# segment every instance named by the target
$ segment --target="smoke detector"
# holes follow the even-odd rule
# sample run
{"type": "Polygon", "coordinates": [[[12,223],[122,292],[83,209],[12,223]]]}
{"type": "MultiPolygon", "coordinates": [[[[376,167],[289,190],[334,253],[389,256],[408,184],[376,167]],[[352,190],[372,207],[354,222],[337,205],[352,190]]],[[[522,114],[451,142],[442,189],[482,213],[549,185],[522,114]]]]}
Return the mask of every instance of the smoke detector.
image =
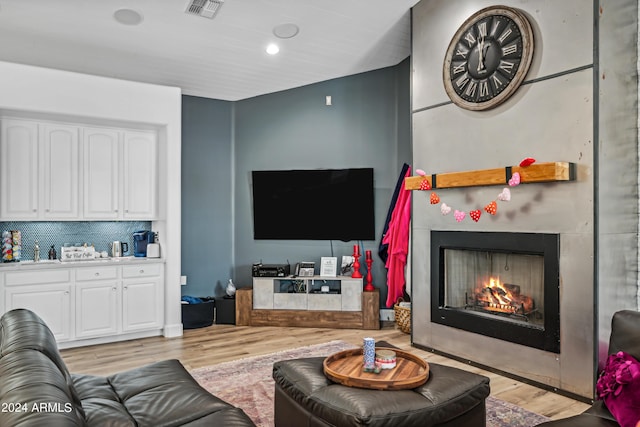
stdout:
{"type": "Polygon", "coordinates": [[[185,13],[188,14],[199,16],[211,19],[213,19],[216,14],[224,2],[224,0],[189,0],[185,13]]]}

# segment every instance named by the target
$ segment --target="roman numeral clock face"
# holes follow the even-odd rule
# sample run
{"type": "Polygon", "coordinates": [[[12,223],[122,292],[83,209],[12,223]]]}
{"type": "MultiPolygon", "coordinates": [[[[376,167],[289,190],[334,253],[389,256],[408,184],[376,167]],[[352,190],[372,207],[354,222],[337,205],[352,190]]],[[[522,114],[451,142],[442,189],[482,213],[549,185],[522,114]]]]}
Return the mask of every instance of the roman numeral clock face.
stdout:
{"type": "Polygon", "coordinates": [[[531,25],[525,16],[515,9],[503,6],[493,6],[481,10],[466,20],[453,37],[446,53],[443,70],[443,80],[447,94],[456,105],[469,110],[485,110],[495,107],[510,97],[524,80],[532,60],[534,43],[531,25]]]}

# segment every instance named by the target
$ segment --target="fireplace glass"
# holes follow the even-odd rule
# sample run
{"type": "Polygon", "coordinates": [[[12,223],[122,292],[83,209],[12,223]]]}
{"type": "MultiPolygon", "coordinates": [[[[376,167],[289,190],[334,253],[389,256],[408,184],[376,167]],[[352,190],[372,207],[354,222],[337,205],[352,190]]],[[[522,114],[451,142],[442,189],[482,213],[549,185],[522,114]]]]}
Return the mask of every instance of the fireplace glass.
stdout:
{"type": "Polygon", "coordinates": [[[560,283],[559,260],[559,234],[530,233],[448,231],[431,230],[431,322],[555,353],[560,353],[559,318],[559,295],[560,283]]]}
{"type": "Polygon", "coordinates": [[[444,249],[444,294],[445,306],[452,309],[467,310],[479,316],[497,316],[500,321],[526,323],[529,327],[544,328],[544,257],[540,255],[519,254],[472,250],[444,249]]]}

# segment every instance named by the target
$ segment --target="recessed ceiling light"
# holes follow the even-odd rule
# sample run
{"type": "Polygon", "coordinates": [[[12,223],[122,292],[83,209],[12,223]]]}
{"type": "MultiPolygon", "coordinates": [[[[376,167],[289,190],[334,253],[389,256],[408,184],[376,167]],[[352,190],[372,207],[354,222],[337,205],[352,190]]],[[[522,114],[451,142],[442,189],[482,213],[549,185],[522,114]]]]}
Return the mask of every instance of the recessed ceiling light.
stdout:
{"type": "Polygon", "coordinates": [[[120,23],[124,25],[128,25],[132,26],[140,24],[142,22],[143,18],[141,14],[131,9],[119,9],[113,15],[115,20],[120,23]]]}
{"type": "Polygon", "coordinates": [[[273,55],[277,54],[279,51],[279,47],[275,44],[272,43],[267,46],[266,51],[268,54],[273,55]]]}
{"type": "Polygon", "coordinates": [[[273,34],[277,37],[282,39],[286,39],[291,38],[297,35],[299,31],[299,27],[292,23],[284,23],[286,24],[281,24],[273,28],[273,34]]]}

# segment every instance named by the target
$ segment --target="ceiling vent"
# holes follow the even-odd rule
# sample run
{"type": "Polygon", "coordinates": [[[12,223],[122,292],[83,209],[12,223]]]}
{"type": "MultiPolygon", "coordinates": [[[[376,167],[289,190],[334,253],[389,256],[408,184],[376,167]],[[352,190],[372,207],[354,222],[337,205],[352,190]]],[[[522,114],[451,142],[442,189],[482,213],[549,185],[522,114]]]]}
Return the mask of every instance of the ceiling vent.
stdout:
{"type": "Polygon", "coordinates": [[[216,14],[222,5],[225,0],[189,0],[185,13],[188,14],[199,16],[211,19],[213,19],[216,14]]]}

